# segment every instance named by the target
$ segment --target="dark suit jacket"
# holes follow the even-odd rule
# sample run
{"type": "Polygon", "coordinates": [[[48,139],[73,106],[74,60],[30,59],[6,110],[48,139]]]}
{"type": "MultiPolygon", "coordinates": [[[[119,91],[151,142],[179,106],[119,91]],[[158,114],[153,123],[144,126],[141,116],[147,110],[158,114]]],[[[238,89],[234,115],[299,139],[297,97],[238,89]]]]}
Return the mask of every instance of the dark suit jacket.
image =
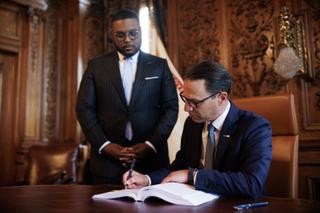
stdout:
{"type": "MultiPolygon", "coordinates": [[[[225,196],[235,196],[256,197],[262,195],[265,181],[268,173],[272,155],[272,132],[270,123],[262,117],[247,111],[240,110],[231,102],[231,107],[220,133],[216,158],[213,162],[213,170],[199,170],[196,177],[195,188],[200,190],[219,194],[225,196]]],[[[185,123],[181,143],[181,147],[177,154],[175,159],[171,166],[170,170],[177,170],[186,169],[189,167],[196,168],[200,168],[200,160],[201,152],[203,123],[194,123],[189,116],[185,123]]],[[[164,169],[149,174],[153,184],[158,183],[168,174],[168,170],[164,169]]]]}
{"type": "Polygon", "coordinates": [[[95,175],[105,177],[117,178],[121,179],[122,173],[126,170],[119,161],[109,158],[98,153],[98,149],[107,141],[125,146],[130,146],[137,143],[151,142],[157,150],[156,156],[152,158],[139,161],[137,163],[136,169],[142,172],[146,172],[169,165],[167,139],[170,134],[177,119],[178,105],[177,94],[175,84],[167,64],[166,60],[141,52],[138,57],[136,76],[132,91],[130,105],[127,106],[119,68],[118,57],[116,52],[98,57],[90,61],[82,80],[78,94],[77,105],[76,110],[78,119],[85,135],[92,145],[91,159],[90,164],[91,170],[95,175]],[[130,119],[133,131],[133,138],[130,143],[125,138],[125,126],[130,119]]]}

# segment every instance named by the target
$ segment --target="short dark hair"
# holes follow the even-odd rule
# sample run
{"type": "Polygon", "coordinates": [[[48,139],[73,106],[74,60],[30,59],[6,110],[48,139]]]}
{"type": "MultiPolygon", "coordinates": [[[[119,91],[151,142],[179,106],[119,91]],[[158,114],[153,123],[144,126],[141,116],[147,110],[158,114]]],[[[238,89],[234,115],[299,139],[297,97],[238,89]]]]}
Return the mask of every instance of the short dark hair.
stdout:
{"type": "Polygon", "coordinates": [[[130,19],[132,18],[137,20],[139,23],[139,18],[138,14],[134,11],[129,9],[123,9],[119,11],[111,16],[111,23],[112,23],[119,20],[130,19]]]}
{"type": "Polygon", "coordinates": [[[232,80],[231,75],[230,75],[228,70],[219,63],[217,62],[207,60],[200,63],[196,65],[190,70],[188,70],[185,74],[184,79],[187,80],[205,80],[205,86],[207,91],[213,94],[215,93],[224,91],[230,94],[231,90],[232,80]]]}

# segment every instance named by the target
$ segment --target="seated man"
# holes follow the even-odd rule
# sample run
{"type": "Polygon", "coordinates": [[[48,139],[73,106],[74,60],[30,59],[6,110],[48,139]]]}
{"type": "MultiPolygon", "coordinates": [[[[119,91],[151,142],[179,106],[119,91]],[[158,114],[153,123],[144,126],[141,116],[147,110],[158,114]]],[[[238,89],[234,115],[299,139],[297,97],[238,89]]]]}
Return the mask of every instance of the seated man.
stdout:
{"type": "Polygon", "coordinates": [[[227,70],[221,65],[217,63],[209,61],[204,61],[193,68],[186,73],[184,82],[183,91],[180,95],[185,104],[184,109],[189,113],[189,117],[186,119],[181,140],[181,147],[169,169],[164,169],[153,172],[147,175],[143,175],[134,171],[128,179],[128,171],[123,176],[123,182],[130,188],[137,188],[153,184],[168,182],[178,182],[191,184],[195,186],[195,189],[226,196],[257,197],[263,195],[264,184],[267,177],[272,155],[272,133],[270,123],[264,118],[250,112],[238,109],[229,99],[232,79],[227,70]]]}

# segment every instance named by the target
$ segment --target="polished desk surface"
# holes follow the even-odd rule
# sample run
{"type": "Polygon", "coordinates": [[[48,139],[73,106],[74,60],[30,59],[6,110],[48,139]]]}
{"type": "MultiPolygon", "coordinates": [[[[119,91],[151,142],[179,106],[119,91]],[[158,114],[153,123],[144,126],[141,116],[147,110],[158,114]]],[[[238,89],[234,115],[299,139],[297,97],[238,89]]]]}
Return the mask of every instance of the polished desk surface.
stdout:
{"type": "Polygon", "coordinates": [[[253,209],[238,211],[239,212],[276,212],[284,213],[288,212],[292,213],[299,212],[320,212],[320,202],[305,200],[294,199],[274,198],[268,197],[255,200],[234,198],[219,199],[194,207],[172,205],[160,200],[154,199],[144,202],[135,202],[129,199],[98,201],[90,199],[92,195],[112,190],[118,188],[115,186],[64,185],[34,185],[32,186],[12,186],[0,187],[0,209],[1,213],[6,213],[21,212],[25,213],[30,212],[34,213],[39,212],[72,212],[76,213],[81,212],[94,212],[133,213],[137,212],[156,213],[168,213],[172,212],[176,213],[207,212],[235,212],[232,207],[239,204],[262,201],[268,201],[271,203],[266,207],[261,207],[253,209]]]}

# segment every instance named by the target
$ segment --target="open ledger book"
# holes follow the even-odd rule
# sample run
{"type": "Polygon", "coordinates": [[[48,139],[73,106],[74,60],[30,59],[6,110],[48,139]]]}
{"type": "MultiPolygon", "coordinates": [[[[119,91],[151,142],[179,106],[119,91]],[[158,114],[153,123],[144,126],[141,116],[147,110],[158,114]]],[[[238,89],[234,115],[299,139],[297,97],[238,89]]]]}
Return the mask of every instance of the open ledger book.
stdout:
{"type": "Polygon", "coordinates": [[[183,205],[196,206],[210,201],[218,198],[220,196],[211,194],[196,190],[192,186],[184,184],[178,183],[166,183],[162,184],[153,185],[149,186],[138,189],[126,189],[113,191],[94,195],[92,198],[98,200],[112,199],[124,197],[128,197],[132,198],[137,201],[143,201],[150,197],[156,197],[173,204],[179,205],[183,205]]]}

